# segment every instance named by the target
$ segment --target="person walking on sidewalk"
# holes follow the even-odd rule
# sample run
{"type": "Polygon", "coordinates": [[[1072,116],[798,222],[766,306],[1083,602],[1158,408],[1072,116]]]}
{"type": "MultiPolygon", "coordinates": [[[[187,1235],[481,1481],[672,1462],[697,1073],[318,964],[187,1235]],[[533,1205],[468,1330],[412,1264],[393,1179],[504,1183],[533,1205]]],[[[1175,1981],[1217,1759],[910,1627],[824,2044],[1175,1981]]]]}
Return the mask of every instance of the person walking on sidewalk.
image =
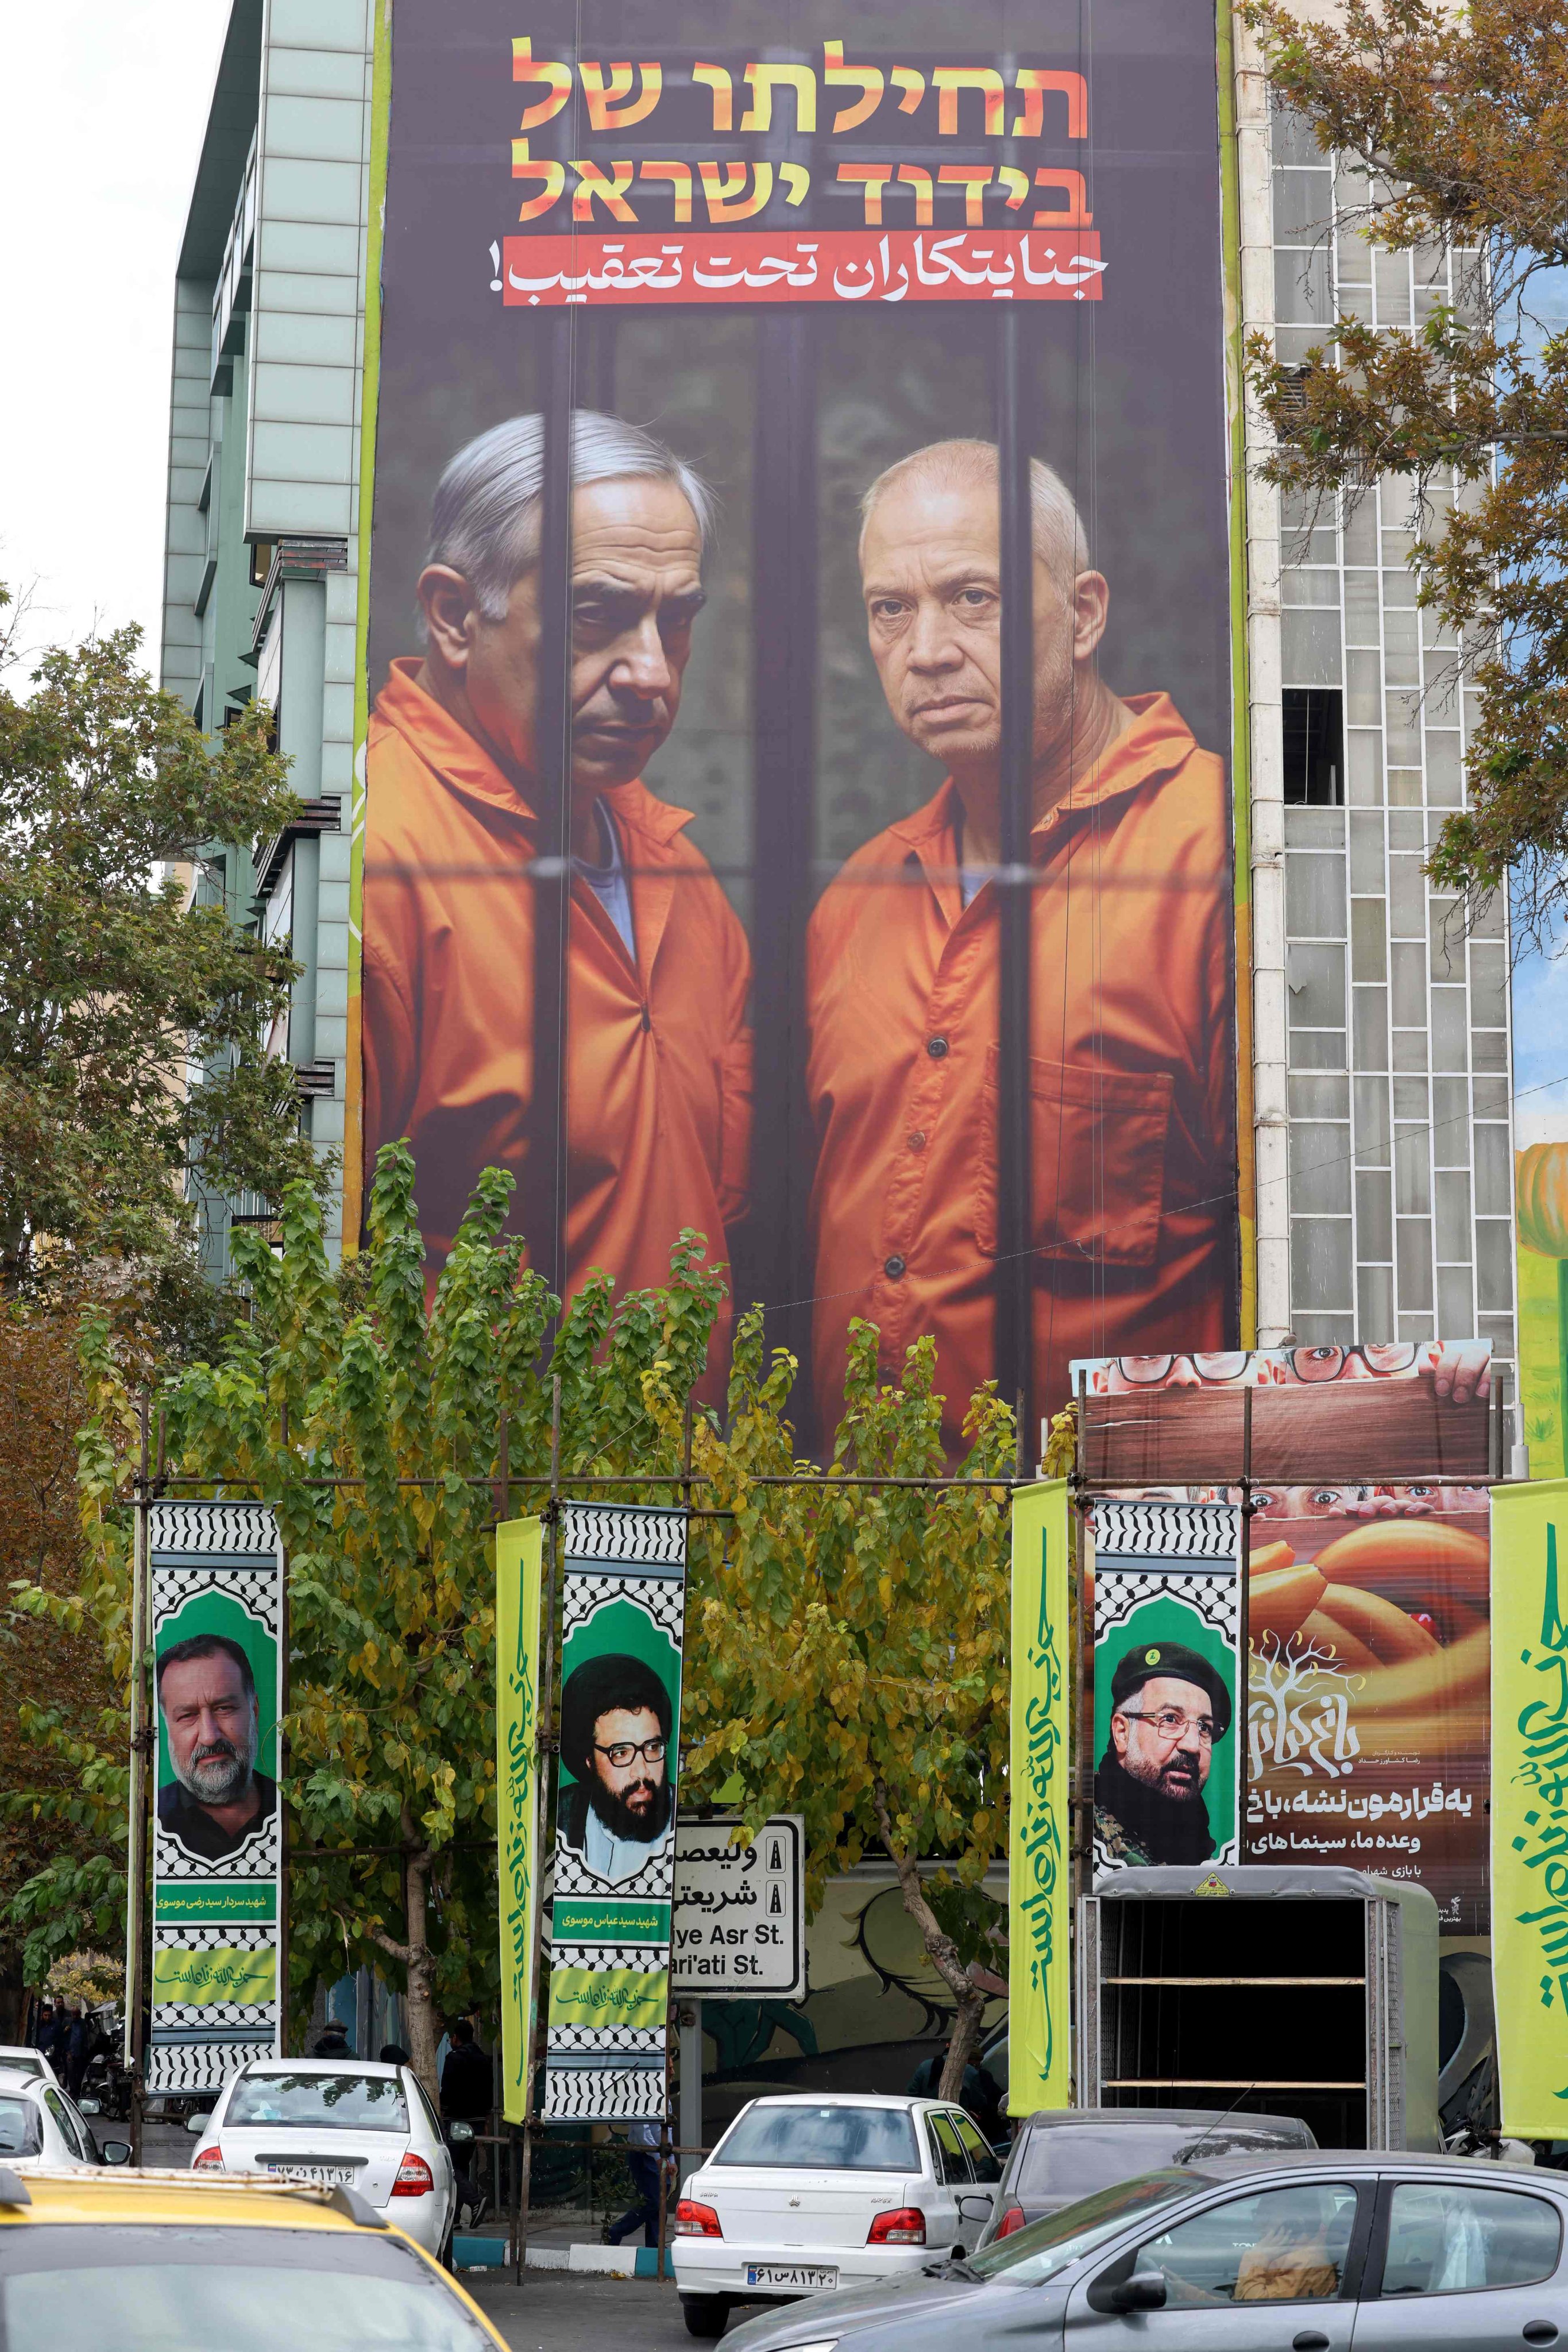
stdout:
{"type": "Polygon", "coordinates": [[[606,2229],[605,2242],[614,2247],[641,2230],[647,2247],[658,2246],[660,2155],[663,2127],[659,2121],[638,2119],[627,2124],[628,2161],[638,2201],[606,2229]]]}

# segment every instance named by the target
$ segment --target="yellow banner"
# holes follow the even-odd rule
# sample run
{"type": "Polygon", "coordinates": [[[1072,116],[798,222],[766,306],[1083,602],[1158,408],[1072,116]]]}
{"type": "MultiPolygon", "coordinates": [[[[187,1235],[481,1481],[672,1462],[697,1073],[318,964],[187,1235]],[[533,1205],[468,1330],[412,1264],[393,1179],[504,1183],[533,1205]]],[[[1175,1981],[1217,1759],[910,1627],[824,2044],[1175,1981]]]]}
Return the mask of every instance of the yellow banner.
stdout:
{"type": "Polygon", "coordinates": [[[1568,1480],[1500,1486],[1492,1492],[1491,1867],[1492,1969],[1502,2131],[1526,2138],[1568,2137],[1568,1628],[1561,1610],[1560,1570],[1568,1578],[1568,1480]]]}
{"type": "Polygon", "coordinates": [[[539,1804],[538,1733],[542,1521],[532,1517],[501,1523],[497,1529],[497,1696],[496,1711],[503,2116],[510,2124],[525,2121],[538,1946],[539,1804]]]}
{"type": "Polygon", "coordinates": [[[647,1971],[557,1965],[552,1968],[550,1987],[550,2020],[552,2026],[568,2024],[598,2028],[663,2029],[668,2004],[668,1976],[667,1969],[647,1971]]]}
{"type": "Polygon", "coordinates": [[[1010,1893],[1009,2112],[1015,2116],[1069,2105],[1070,1916],[1068,1735],[1070,1659],[1068,1486],[1057,1480],[1015,1493],[1012,1508],[1012,1612],[1010,1893]]]}
{"type": "Polygon", "coordinates": [[[222,1947],[206,1950],[159,1945],[153,1952],[153,1996],[155,2002],[202,2006],[235,2002],[249,2005],[271,2003],[277,1996],[277,1950],[270,1945],[247,1948],[222,1947]]]}

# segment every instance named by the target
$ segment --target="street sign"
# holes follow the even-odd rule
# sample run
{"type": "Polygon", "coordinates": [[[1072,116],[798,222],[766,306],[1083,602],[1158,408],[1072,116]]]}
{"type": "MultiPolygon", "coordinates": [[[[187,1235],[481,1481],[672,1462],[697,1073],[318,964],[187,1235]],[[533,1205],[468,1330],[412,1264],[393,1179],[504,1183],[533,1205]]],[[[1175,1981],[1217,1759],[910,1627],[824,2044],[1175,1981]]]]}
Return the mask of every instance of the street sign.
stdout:
{"type": "Polygon", "coordinates": [[[734,1819],[679,1820],[671,1948],[671,1991],[702,1999],[800,1999],[806,1990],[802,1817],[781,1815],[766,1822],[749,1848],[731,1844],[734,1819]]]}

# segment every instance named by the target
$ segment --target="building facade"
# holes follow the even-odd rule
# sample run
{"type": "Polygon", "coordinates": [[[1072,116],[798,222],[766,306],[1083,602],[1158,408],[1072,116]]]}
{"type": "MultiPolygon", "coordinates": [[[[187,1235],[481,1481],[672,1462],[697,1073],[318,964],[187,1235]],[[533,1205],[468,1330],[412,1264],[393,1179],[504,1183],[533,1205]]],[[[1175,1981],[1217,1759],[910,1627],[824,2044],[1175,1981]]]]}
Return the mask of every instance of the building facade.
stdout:
{"type": "MultiPolygon", "coordinates": [[[[1251,907],[1238,982],[1251,1001],[1242,1103],[1256,1140],[1256,1338],[1264,1344],[1483,1335],[1510,1379],[1516,1357],[1508,944],[1501,904],[1468,937],[1421,869],[1442,816],[1463,803],[1467,698],[1451,684],[1456,651],[1415,608],[1408,491],[1386,485],[1346,513],[1291,511],[1250,474],[1244,484],[1251,907]]],[[[163,675],[212,735],[254,697],[270,703],[303,810],[279,841],[212,846],[206,866],[236,921],[289,940],[302,968],[281,1049],[299,1068],[302,1120],[322,1151],[352,1149],[351,883],[357,726],[363,726],[362,457],[376,24],[374,0],[235,0],[176,280],[163,675]]],[[[1448,265],[1381,255],[1329,226],[1353,190],[1270,100],[1246,36],[1237,36],[1233,130],[1242,329],[1274,330],[1282,358],[1300,358],[1341,305],[1381,323],[1412,323],[1461,293],[1448,265]]],[[[226,1268],[226,1224],[266,1204],[212,1203],[212,1271],[226,1268]]],[[[331,1242],[344,1240],[340,1188],[331,1242]]]]}

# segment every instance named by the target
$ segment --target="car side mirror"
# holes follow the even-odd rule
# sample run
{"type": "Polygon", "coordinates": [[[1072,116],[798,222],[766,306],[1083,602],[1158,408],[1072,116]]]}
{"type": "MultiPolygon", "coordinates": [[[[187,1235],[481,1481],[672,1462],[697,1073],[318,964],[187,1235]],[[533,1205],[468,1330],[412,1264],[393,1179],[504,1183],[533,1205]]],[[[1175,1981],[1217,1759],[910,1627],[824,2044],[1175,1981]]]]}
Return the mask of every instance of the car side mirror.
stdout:
{"type": "Polygon", "coordinates": [[[956,2200],[958,2212],[963,2221],[973,2222],[986,2222],[991,2219],[993,2209],[992,2199],[971,2194],[959,2196],[956,2200]]]}
{"type": "Polygon", "coordinates": [[[195,2115],[188,2119],[186,2126],[187,2132],[194,2136],[199,2136],[204,2133],[212,2120],[212,2116],[210,2113],[195,2115]]]}
{"type": "Polygon", "coordinates": [[[472,2144],[476,2137],[475,2131],[471,2123],[460,2120],[452,2122],[447,2126],[449,2142],[454,2146],[467,2146],[472,2144]]]}
{"type": "Polygon", "coordinates": [[[1164,2308],[1167,2299],[1166,2283],[1163,2273],[1147,2269],[1134,2273],[1110,2288],[1108,2298],[1110,2307],[1117,2312],[1130,2313],[1164,2308]]]}
{"type": "Polygon", "coordinates": [[[107,2141],[102,2146],[100,2152],[102,2163],[110,2166],[124,2166],[131,2164],[132,2154],[131,2143],[119,2141],[107,2141]]]}
{"type": "Polygon", "coordinates": [[[77,2105],[79,2113],[85,2116],[97,2116],[102,2112],[101,2104],[99,2100],[83,2096],[78,2100],[77,2105]]]}

